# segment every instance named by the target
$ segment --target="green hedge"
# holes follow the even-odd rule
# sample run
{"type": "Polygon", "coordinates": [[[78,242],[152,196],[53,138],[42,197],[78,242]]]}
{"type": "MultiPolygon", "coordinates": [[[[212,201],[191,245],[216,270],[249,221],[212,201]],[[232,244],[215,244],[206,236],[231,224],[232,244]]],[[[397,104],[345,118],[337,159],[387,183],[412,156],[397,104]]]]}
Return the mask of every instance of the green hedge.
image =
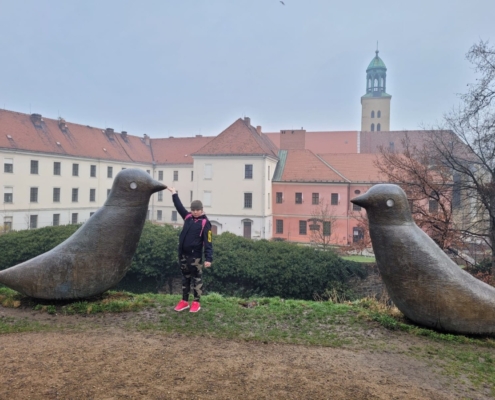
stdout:
{"type": "MultiPolygon", "coordinates": [[[[323,251],[290,243],[261,240],[256,242],[228,233],[214,237],[214,265],[204,272],[205,289],[210,292],[214,291],[227,295],[249,296],[257,294],[267,296],[278,296],[286,298],[311,299],[315,293],[321,294],[336,287],[341,290],[348,278],[355,275],[365,276],[365,269],[358,263],[343,260],[331,251],[323,251]]],[[[180,230],[169,226],[159,226],[146,222],[130,271],[119,286],[138,292],[158,290],[175,278],[181,277],[177,261],[177,247],[180,230]]],[[[74,233],[78,226],[68,225],[7,233],[0,236],[0,270],[27,260],[51,249],[74,233]]]]}

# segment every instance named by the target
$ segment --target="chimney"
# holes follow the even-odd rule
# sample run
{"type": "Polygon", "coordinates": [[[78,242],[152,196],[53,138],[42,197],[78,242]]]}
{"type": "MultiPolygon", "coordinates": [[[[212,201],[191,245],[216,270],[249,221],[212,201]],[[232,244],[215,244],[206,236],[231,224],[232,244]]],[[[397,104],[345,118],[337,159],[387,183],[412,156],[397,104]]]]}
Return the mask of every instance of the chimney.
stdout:
{"type": "Polygon", "coordinates": [[[59,127],[64,133],[67,132],[68,128],[65,119],[64,119],[60,117],[58,121],[58,125],[59,127]]]}
{"type": "Polygon", "coordinates": [[[301,149],[306,149],[305,142],[305,137],[306,131],[303,129],[299,130],[281,130],[280,141],[280,150],[301,149]]]}
{"type": "Polygon", "coordinates": [[[250,118],[248,117],[244,117],[244,121],[248,126],[252,126],[250,124],[250,118]]]}
{"type": "Polygon", "coordinates": [[[195,135],[195,137],[202,137],[204,136],[197,134],[199,135],[195,135]]]}
{"type": "Polygon", "coordinates": [[[106,136],[110,139],[113,139],[114,129],[112,128],[106,128],[105,131],[106,136]]]}
{"type": "Polygon", "coordinates": [[[150,137],[146,134],[143,135],[143,140],[146,145],[149,146],[150,144],[150,137]]]}
{"type": "Polygon", "coordinates": [[[261,136],[262,131],[262,127],[260,126],[256,126],[257,133],[261,136]]]}
{"type": "Polygon", "coordinates": [[[125,141],[127,141],[127,133],[126,131],[122,131],[121,134],[122,139],[125,141]]]}
{"type": "Polygon", "coordinates": [[[31,114],[31,119],[33,123],[36,127],[41,127],[41,122],[43,121],[42,116],[41,114],[40,114],[35,113],[31,114]]]}

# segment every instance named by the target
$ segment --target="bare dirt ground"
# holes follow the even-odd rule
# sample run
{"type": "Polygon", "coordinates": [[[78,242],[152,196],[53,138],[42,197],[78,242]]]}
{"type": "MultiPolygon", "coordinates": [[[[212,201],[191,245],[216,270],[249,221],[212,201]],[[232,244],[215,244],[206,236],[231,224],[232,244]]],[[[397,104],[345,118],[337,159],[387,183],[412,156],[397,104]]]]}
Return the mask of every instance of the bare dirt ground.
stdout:
{"type": "Polygon", "coordinates": [[[0,399],[357,399],[488,399],[488,392],[467,386],[447,376],[423,359],[416,359],[407,353],[407,349],[425,339],[399,333],[385,331],[375,336],[389,344],[393,351],[378,351],[277,344],[226,340],[197,336],[172,335],[154,331],[138,331],[131,328],[136,322],[158,318],[154,311],[125,314],[108,314],[89,317],[50,315],[24,309],[9,309],[0,307],[0,318],[13,318],[39,322],[56,326],[56,331],[0,335],[0,399]]]}

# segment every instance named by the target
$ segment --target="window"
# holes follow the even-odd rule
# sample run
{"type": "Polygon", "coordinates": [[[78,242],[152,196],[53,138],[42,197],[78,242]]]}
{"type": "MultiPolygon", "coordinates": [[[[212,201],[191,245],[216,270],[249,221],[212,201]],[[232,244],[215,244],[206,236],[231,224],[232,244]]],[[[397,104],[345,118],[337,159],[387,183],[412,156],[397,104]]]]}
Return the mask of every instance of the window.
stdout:
{"type": "Polygon", "coordinates": [[[302,235],[306,235],[307,233],[307,221],[303,220],[300,220],[299,223],[299,234],[302,235]]]}
{"type": "Polygon", "coordinates": [[[331,234],[331,222],[327,221],[324,221],[323,224],[323,236],[330,236],[331,234]]]}
{"type": "Polygon", "coordinates": [[[193,181],[194,175],[194,171],[191,171],[191,181],[193,181]]]}
{"type": "Polygon", "coordinates": [[[373,110],[371,113],[371,118],[375,118],[375,113],[373,110]]]}
{"type": "Polygon", "coordinates": [[[244,208],[252,208],[252,193],[244,193],[244,208]]]}
{"type": "Polygon", "coordinates": [[[271,180],[271,166],[268,166],[268,180],[271,180]]]}
{"type": "Polygon", "coordinates": [[[177,171],[173,171],[173,181],[178,181],[179,172],[177,171]]]}
{"type": "Polygon", "coordinates": [[[38,222],[38,215],[30,215],[29,223],[29,227],[30,229],[34,229],[37,228],[38,222]]]}
{"type": "Polygon", "coordinates": [[[381,131],[381,125],[379,122],[377,125],[377,131],[381,131]]]}
{"type": "Polygon", "coordinates": [[[352,208],[353,211],[361,211],[361,206],[358,205],[353,203],[352,208]]]}
{"type": "Polygon", "coordinates": [[[377,113],[377,118],[381,118],[381,112],[380,109],[377,113]]]}
{"type": "Polygon", "coordinates": [[[355,243],[359,242],[364,239],[364,233],[362,229],[357,227],[354,227],[353,230],[353,242],[355,243]]]}
{"type": "Polygon", "coordinates": [[[245,167],[245,179],[252,179],[253,177],[253,165],[251,164],[246,164],[245,167]]]}
{"type": "Polygon", "coordinates": [[[268,209],[272,208],[271,207],[271,193],[268,193],[267,200],[268,209]]]}
{"type": "Polygon", "coordinates": [[[13,173],[13,159],[6,158],[4,162],[4,173],[13,173]]]}
{"type": "Polygon", "coordinates": [[[37,160],[31,160],[31,170],[30,168],[31,174],[38,174],[38,167],[39,165],[37,160]]]}
{"type": "Polygon", "coordinates": [[[283,202],[283,196],[282,192],[276,192],[276,203],[280,204],[281,203],[283,202]]]}
{"type": "Polygon", "coordinates": [[[90,197],[89,201],[91,202],[95,202],[96,200],[96,189],[90,189],[90,197]]]}
{"type": "Polygon", "coordinates": [[[211,191],[204,191],[203,196],[203,205],[209,207],[210,207],[212,203],[212,200],[211,195],[212,197],[211,191]]]}
{"type": "Polygon", "coordinates": [[[430,199],[429,202],[429,212],[432,213],[437,213],[438,211],[438,201],[434,199],[430,199]]]}
{"type": "Polygon", "coordinates": [[[395,146],[394,142],[389,142],[389,151],[394,152],[395,148],[395,146]]]}
{"type": "Polygon", "coordinates": [[[78,188],[73,188],[72,191],[72,202],[78,202],[78,188]]]}
{"type": "Polygon", "coordinates": [[[56,175],[61,175],[61,163],[59,162],[54,162],[53,167],[53,174],[56,175]]]}
{"type": "Polygon", "coordinates": [[[38,188],[36,187],[31,187],[30,190],[30,202],[38,202],[38,188]]]}
{"type": "Polygon", "coordinates": [[[331,193],[331,205],[338,205],[339,199],[339,194],[337,193],[331,193]]]}
{"type": "Polygon", "coordinates": [[[7,233],[11,231],[12,229],[12,217],[4,217],[4,232],[7,233]]]}
{"type": "Polygon", "coordinates": [[[276,222],[276,233],[279,234],[283,234],[283,220],[277,219],[276,222]]]}
{"type": "Polygon", "coordinates": [[[194,201],[193,200],[193,192],[191,189],[190,194],[190,202],[194,201]]]}
{"type": "Polygon", "coordinates": [[[53,202],[60,202],[60,188],[53,188],[53,202]]]}
{"type": "Polygon", "coordinates": [[[111,189],[107,189],[107,198],[108,198],[111,192],[111,189]]]}
{"type": "Polygon", "coordinates": [[[147,173],[150,174],[150,170],[146,170],[147,173]]]}
{"type": "Polygon", "coordinates": [[[302,193],[300,192],[296,192],[295,195],[295,204],[302,204],[302,193]]]}
{"type": "Polygon", "coordinates": [[[72,176],[79,176],[79,164],[75,164],[75,162],[72,166],[72,176]]]}
{"type": "Polygon", "coordinates": [[[163,200],[163,191],[161,191],[157,193],[157,201],[162,202],[163,200]]]}
{"type": "Polygon", "coordinates": [[[13,203],[13,188],[11,187],[5,187],[4,190],[4,203],[13,203]]]}
{"type": "Polygon", "coordinates": [[[90,217],[94,215],[96,213],[94,212],[90,212],[90,217]]]}
{"type": "Polygon", "coordinates": [[[96,165],[91,165],[90,168],[90,177],[96,177],[96,165]]]}
{"type": "Polygon", "coordinates": [[[71,224],[77,224],[78,222],[78,213],[72,213],[71,218],[71,224]]]}
{"type": "Polygon", "coordinates": [[[204,179],[212,179],[212,164],[205,164],[204,177],[204,179]]]}
{"type": "Polygon", "coordinates": [[[172,211],[171,220],[171,221],[176,222],[177,220],[177,211],[172,211]]]}
{"type": "Polygon", "coordinates": [[[52,223],[53,226],[59,226],[60,224],[60,214],[53,214],[53,218],[52,223]]]}
{"type": "Polygon", "coordinates": [[[159,181],[163,181],[163,171],[158,171],[158,179],[159,181]]]}
{"type": "Polygon", "coordinates": [[[157,220],[160,221],[162,220],[162,210],[157,210],[157,220]]]}
{"type": "Polygon", "coordinates": [[[371,130],[372,132],[375,131],[375,125],[373,124],[371,124],[371,130]]]}
{"type": "Polygon", "coordinates": [[[318,205],[319,203],[319,193],[312,193],[312,204],[314,205],[318,205]]]}
{"type": "Polygon", "coordinates": [[[112,178],[113,176],[113,167],[109,166],[107,168],[107,176],[108,178],[112,178]]]}
{"type": "Polygon", "coordinates": [[[121,170],[125,170],[127,168],[123,167],[122,166],[121,170]]]}

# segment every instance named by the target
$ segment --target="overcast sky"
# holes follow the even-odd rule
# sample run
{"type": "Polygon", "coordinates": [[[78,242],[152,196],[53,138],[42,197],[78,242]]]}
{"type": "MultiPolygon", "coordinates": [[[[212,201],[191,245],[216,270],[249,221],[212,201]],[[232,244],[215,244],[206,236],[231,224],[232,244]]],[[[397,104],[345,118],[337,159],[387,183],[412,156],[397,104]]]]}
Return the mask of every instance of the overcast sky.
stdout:
{"type": "Polygon", "coordinates": [[[48,118],[62,117],[71,122],[103,128],[109,127],[140,136],[145,132],[152,137],[216,135],[241,116],[250,116],[253,125],[261,125],[264,132],[303,127],[308,130],[360,130],[360,97],[365,94],[365,71],[379,43],[380,56],[387,66],[387,92],[392,95],[391,112],[391,130],[415,129],[436,124],[458,101],[457,94],[465,91],[468,83],[474,81],[475,75],[465,56],[470,46],[481,39],[495,43],[495,0],[419,0],[413,1],[379,0],[372,1],[294,0],[250,0],[0,0],[0,108],[26,113],[39,113],[48,118]]]}

